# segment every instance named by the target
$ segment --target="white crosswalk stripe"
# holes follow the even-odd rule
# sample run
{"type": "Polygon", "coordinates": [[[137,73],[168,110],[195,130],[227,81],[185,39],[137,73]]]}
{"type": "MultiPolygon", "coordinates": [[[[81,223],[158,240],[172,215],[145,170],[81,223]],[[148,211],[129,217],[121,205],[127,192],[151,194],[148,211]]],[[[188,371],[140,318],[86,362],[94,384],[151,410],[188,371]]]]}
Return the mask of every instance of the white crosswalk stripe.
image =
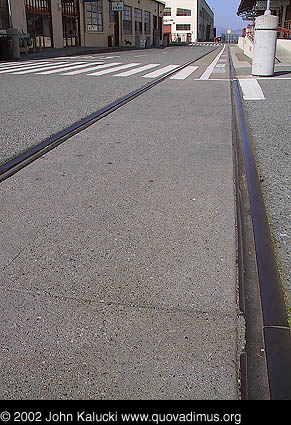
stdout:
{"type": "Polygon", "coordinates": [[[187,66],[187,67],[178,72],[172,76],[171,75],[170,79],[179,80],[183,80],[185,79],[198,69],[198,66],[187,66]]]}
{"type": "Polygon", "coordinates": [[[139,63],[131,63],[129,64],[123,65],[110,69],[103,70],[92,73],[87,74],[87,75],[94,76],[98,76],[111,73],[124,69],[130,68],[141,64],[139,63]]]}
{"type": "Polygon", "coordinates": [[[61,75],[77,75],[82,73],[86,73],[90,71],[94,71],[98,69],[108,68],[117,65],[122,65],[120,64],[122,63],[118,62],[113,63],[100,65],[94,66],[87,64],[87,68],[79,70],[62,73],[61,75]]]}
{"type": "MultiPolygon", "coordinates": [[[[62,66],[64,67],[59,68],[46,71],[42,71],[37,73],[39,75],[47,75],[59,72],[73,70],[80,68],[84,68],[87,67],[88,69],[88,63],[84,63],[77,65],[75,62],[74,65],[71,65],[67,64],[62,66]]],[[[92,65],[99,65],[103,63],[104,62],[94,62],[96,63],[92,63],[92,65]]]]}
{"type": "MultiPolygon", "coordinates": [[[[22,71],[13,72],[14,75],[19,75],[32,73],[36,73],[39,71],[43,72],[41,71],[56,69],[58,70],[58,68],[64,69],[65,63],[60,64],[59,62],[58,64],[45,66],[36,66],[30,69],[26,69],[22,71]]],[[[75,62],[75,65],[79,64],[83,64],[85,62],[75,62]]],[[[67,64],[67,66],[70,66],[70,64],[67,64]]]]}
{"type": "MultiPolygon", "coordinates": [[[[0,63],[0,69],[4,70],[5,69],[15,68],[19,67],[20,64],[18,63],[0,63]]],[[[21,66],[29,66],[33,65],[34,62],[25,62],[21,63],[21,66]]],[[[43,62],[41,63],[50,63],[47,61],[43,62]]]]}
{"type": "Polygon", "coordinates": [[[155,78],[173,70],[178,67],[180,66],[178,65],[169,65],[167,66],[162,68],[158,70],[154,71],[153,72],[142,76],[144,78],[155,78]]]}
{"type": "Polygon", "coordinates": [[[145,65],[136,69],[131,70],[127,71],[114,75],[116,77],[125,77],[139,73],[152,68],[159,66],[161,64],[147,64],[149,65],[145,65]]]}
{"type": "Polygon", "coordinates": [[[15,71],[26,70],[31,68],[34,67],[34,68],[37,67],[37,68],[42,67],[48,65],[48,63],[41,63],[43,64],[33,65],[29,65],[15,66],[11,68],[6,68],[0,71],[1,74],[8,73],[13,73],[15,71]]]}

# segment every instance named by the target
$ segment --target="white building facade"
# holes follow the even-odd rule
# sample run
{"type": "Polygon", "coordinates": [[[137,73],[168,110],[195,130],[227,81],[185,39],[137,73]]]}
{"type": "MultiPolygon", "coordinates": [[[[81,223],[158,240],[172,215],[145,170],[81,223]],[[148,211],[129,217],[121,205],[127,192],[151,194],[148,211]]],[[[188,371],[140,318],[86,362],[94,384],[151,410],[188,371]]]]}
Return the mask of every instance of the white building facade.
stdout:
{"type": "Polygon", "coordinates": [[[206,41],[212,41],[214,37],[214,14],[213,12],[205,0],[166,0],[166,5],[164,13],[164,36],[168,38],[168,42],[175,41],[187,42],[206,41]]]}

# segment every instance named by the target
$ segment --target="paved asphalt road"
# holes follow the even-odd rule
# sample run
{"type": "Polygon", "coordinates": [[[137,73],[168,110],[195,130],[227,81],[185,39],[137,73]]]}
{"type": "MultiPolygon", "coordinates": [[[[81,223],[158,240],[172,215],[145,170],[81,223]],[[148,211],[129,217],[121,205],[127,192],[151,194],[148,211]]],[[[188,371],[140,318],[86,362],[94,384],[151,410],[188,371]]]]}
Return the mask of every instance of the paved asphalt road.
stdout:
{"type": "MultiPolygon", "coordinates": [[[[1,184],[1,282],[0,314],[1,328],[1,373],[0,396],[4,399],[239,399],[239,358],[244,342],[244,325],[239,313],[237,296],[236,251],[230,90],[227,52],[222,55],[209,80],[199,79],[219,52],[221,48],[197,63],[196,74],[182,80],[167,80],[76,136],[1,184]]],[[[17,152],[32,131],[31,144],[144,83],[143,77],[126,78],[78,76],[74,78],[57,75],[3,75],[6,97],[10,102],[6,125],[10,143],[18,135],[18,144],[6,150],[6,157],[17,152]],[[24,120],[20,124],[16,104],[24,120]]],[[[208,48],[183,48],[142,52],[148,56],[136,58],[137,52],[123,53],[121,63],[129,63],[137,60],[143,63],[180,64],[203,53],[208,48]]]]}
{"type": "MultiPolygon", "coordinates": [[[[0,126],[2,130],[0,136],[0,164],[44,139],[52,135],[130,92],[148,83],[151,79],[144,78],[140,75],[148,74],[156,69],[154,68],[139,74],[134,74],[129,77],[115,77],[112,73],[101,76],[91,76],[86,73],[74,75],[64,75],[60,72],[55,74],[43,75],[32,73],[17,75],[7,71],[2,62],[2,69],[0,63],[0,93],[1,97],[0,112],[0,126]]],[[[158,64],[157,69],[173,64],[180,65],[197,58],[210,51],[216,49],[212,46],[158,49],[92,55],[70,58],[48,59],[49,65],[65,62],[73,66],[77,62],[94,63],[99,60],[108,63],[120,63],[124,65],[132,63],[139,63],[143,66],[149,64],[158,64]]],[[[43,59],[32,62],[37,65],[47,62],[43,59]]],[[[202,72],[203,64],[197,72],[202,72]]]]}

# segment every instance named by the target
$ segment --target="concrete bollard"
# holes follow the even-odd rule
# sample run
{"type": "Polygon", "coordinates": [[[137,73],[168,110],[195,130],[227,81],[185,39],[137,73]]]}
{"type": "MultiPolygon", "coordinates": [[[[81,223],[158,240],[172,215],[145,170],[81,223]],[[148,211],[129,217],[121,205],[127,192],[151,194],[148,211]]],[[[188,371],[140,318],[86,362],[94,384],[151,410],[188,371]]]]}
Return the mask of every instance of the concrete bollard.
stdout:
{"type": "Polygon", "coordinates": [[[274,71],[275,58],[277,39],[277,30],[279,21],[279,17],[270,14],[266,14],[256,18],[255,23],[255,34],[253,55],[252,68],[252,75],[257,76],[274,76],[274,71]]]}

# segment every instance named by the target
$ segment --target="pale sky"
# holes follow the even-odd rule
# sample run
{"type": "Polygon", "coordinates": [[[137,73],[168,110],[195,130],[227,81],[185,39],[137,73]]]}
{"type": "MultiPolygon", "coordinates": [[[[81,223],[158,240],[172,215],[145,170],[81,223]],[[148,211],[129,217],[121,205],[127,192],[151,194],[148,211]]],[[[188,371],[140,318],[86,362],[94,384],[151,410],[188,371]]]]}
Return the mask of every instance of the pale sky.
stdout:
{"type": "Polygon", "coordinates": [[[235,14],[236,13],[241,2],[241,0],[206,0],[206,1],[210,7],[214,12],[215,18],[215,26],[223,27],[223,28],[235,30],[237,29],[244,28],[248,24],[235,14]]]}

